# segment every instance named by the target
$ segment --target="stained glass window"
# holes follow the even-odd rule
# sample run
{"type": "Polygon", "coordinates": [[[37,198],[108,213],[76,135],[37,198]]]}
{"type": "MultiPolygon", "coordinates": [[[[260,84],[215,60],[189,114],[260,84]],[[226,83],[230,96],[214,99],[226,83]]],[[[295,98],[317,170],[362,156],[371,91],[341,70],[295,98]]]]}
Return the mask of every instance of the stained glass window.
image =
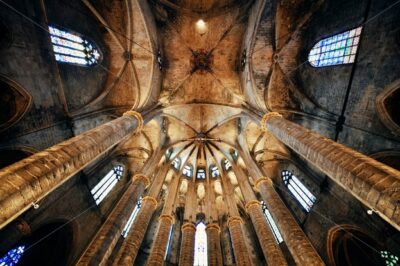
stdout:
{"type": "Polygon", "coordinates": [[[83,37],[76,34],[59,29],[53,26],[49,26],[50,37],[52,43],[56,61],[61,62],[86,66],[91,66],[98,63],[100,56],[99,51],[94,44],[83,37]]]}
{"type": "Polygon", "coordinates": [[[224,164],[224,168],[227,172],[228,171],[232,168],[230,161],[229,163],[229,160],[225,159],[223,163],[224,164]]]}
{"type": "Polygon", "coordinates": [[[232,158],[236,161],[238,157],[238,153],[237,150],[231,149],[230,153],[231,153],[232,158]]]}
{"type": "Polygon", "coordinates": [[[165,155],[167,160],[170,160],[171,158],[171,156],[173,152],[173,148],[169,148],[168,150],[167,148],[165,155]]]}
{"type": "Polygon", "coordinates": [[[101,204],[100,203],[108,194],[120,179],[121,179],[124,168],[122,165],[117,165],[119,166],[116,166],[106,174],[106,176],[102,178],[98,184],[91,190],[91,193],[97,205],[101,204]]]}
{"type": "Polygon", "coordinates": [[[285,185],[291,193],[305,210],[308,212],[310,211],[313,205],[316,200],[316,198],[302,183],[294,174],[289,171],[285,170],[283,171],[282,172],[282,178],[285,185]]]}
{"type": "Polygon", "coordinates": [[[206,173],[204,168],[198,168],[197,171],[196,178],[202,180],[204,180],[206,177],[206,173]]]}
{"type": "Polygon", "coordinates": [[[121,234],[124,238],[126,238],[135,219],[142,205],[142,199],[141,196],[135,207],[123,230],[121,234]]]}
{"type": "Polygon", "coordinates": [[[181,161],[179,157],[177,157],[171,162],[173,163],[171,163],[176,170],[179,170],[180,169],[181,161]]]}
{"type": "Polygon", "coordinates": [[[0,258],[0,266],[12,266],[17,264],[22,256],[25,250],[25,246],[23,245],[21,245],[7,252],[7,253],[4,257],[0,258]]]}
{"type": "Polygon", "coordinates": [[[279,230],[265,203],[266,202],[261,201],[261,206],[267,221],[269,226],[271,229],[276,240],[278,244],[284,241],[279,230]]]}
{"type": "MultiPolygon", "coordinates": [[[[395,255],[388,251],[380,251],[381,256],[384,261],[385,261],[385,265],[390,266],[392,266],[399,265],[397,264],[399,260],[398,256],[395,255]]],[[[1,266],[1,263],[0,265],[1,266]]]]}
{"type": "Polygon", "coordinates": [[[211,177],[214,178],[218,177],[220,173],[219,174],[219,170],[217,166],[215,165],[210,165],[210,167],[211,177]]]}
{"type": "Polygon", "coordinates": [[[196,266],[206,266],[208,265],[207,244],[207,235],[205,229],[206,229],[206,225],[202,222],[201,222],[196,226],[195,243],[194,261],[193,265],[196,266]]]}
{"type": "Polygon", "coordinates": [[[192,177],[193,171],[193,166],[191,165],[185,165],[183,169],[183,175],[189,178],[192,177]]]}
{"type": "Polygon", "coordinates": [[[312,66],[317,67],[330,66],[335,65],[355,63],[354,62],[360,38],[362,27],[359,27],[324,39],[323,39],[316,43],[309,53],[308,60],[312,66]]]}

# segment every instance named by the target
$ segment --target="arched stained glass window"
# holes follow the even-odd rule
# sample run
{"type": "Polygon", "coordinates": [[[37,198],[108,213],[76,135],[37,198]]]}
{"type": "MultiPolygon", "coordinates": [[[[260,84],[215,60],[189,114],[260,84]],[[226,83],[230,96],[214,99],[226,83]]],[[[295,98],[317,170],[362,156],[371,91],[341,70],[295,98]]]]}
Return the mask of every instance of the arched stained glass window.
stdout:
{"type": "Polygon", "coordinates": [[[0,266],[12,266],[17,264],[22,256],[25,250],[25,246],[23,245],[21,245],[7,252],[7,253],[4,257],[0,258],[0,266]]]}
{"type": "Polygon", "coordinates": [[[226,159],[223,161],[224,168],[227,172],[228,171],[232,168],[232,166],[228,159],[226,159]]]}
{"type": "Polygon", "coordinates": [[[206,179],[206,173],[204,168],[198,168],[197,171],[196,178],[200,180],[202,180],[206,179]]]}
{"type": "Polygon", "coordinates": [[[179,157],[177,157],[172,161],[171,165],[172,164],[175,170],[179,170],[181,165],[181,161],[179,157]]]}
{"type": "Polygon", "coordinates": [[[218,177],[220,173],[219,174],[219,170],[217,166],[215,165],[210,165],[210,167],[211,177],[214,178],[218,177]]]}
{"type": "Polygon", "coordinates": [[[52,43],[56,61],[61,62],[86,66],[90,66],[94,65],[98,63],[100,58],[100,54],[95,44],[84,38],[76,34],[59,29],[53,26],[49,26],[50,37],[52,43]]]}
{"type": "Polygon", "coordinates": [[[122,165],[117,165],[119,166],[116,166],[106,174],[106,176],[102,178],[98,184],[91,190],[91,193],[97,205],[99,205],[101,201],[105,198],[120,179],[121,179],[124,168],[122,165]]]}
{"type": "Polygon", "coordinates": [[[310,211],[313,205],[316,200],[316,198],[302,183],[292,172],[285,170],[283,171],[282,172],[282,178],[285,185],[291,193],[304,209],[308,212],[310,211]]]}
{"type": "Polygon", "coordinates": [[[274,237],[278,244],[284,241],[279,230],[276,224],[265,203],[266,202],[261,201],[261,205],[262,209],[267,221],[270,228],[273,233],[274,237]]]}
{"type": "Polygon", "coordinates": [[[183,175],[189,178],[191,178],[193,175],[193,166],[189,164],[187,165],[185,165],[183,169],[183,175]]]}
{"type": "Polygon", "coordinates": [[[399,260],[398,256],[395,255],[390,252],[385,250],[386,251],[380,251],[381,256],[384,261],[385,261],[385,265],[389,266],[393,266],[398,265],[399,260]]]}
{"type": "Polygon", "coordinates": [[[312,66],[317,67],[329,66],[354,63],[355,57],[356,55],[362,29],[362,26],[357,28],[343,32],[327,38],[325,38],[316,43],[309,53],[308,60],[312,66]]]}
{"type": "Polygon", "coordinates": [[[142,199],[140,196],[139,200],[136,205],[133,211],[124,228],[121,234],[124,238],[126,238],[134,221],[137,216],[139,211],[140,211],[142,204],[142,199]]]}
{"type": "Polygon", "coordinates": [[[202,222],[200,222],[196,227],[195,241],[194,260],[194,266],[207,266],[208,264],[207,242],[206,225],[202,222]]]}

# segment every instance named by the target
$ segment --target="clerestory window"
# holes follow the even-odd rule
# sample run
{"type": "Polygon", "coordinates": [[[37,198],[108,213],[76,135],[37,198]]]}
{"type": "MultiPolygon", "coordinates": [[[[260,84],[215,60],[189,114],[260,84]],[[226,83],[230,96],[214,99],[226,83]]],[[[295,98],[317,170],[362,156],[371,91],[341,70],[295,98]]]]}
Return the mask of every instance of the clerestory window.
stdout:
{"type": "Polygon", "coordinates": [[[197,171],[196,178],[199,180],[205,180],[206,178],[206,173],[204,168],[198,168],[197,171]]]}
{"type": "Polygon", "coordinates": [[[282,172],[282,179],[285,185],[289,191],[303,208],[304,208],[305,211],[309,212],[311,209],[316,200],[316,198],[302,183],[292,172],[285,170],[283,171],[282,172]]]}
{"type": "Polygon", "coordinates": [[[210,167],[211,177],[214,178],[218,177],[220,175],[218,167],[215,165],[210,165],[210,167]]]}
{"type": "Polygon", "coordinates": [[[122,165],[117,165],[104,176],[97,185],[93,188],[92,187],[91,193],[97,205],[99,205],[103,199],[107,196],[119,180],[121,179],[124,168],[122,165]]]}
{"type": "Polygon", "coordinates": [[[193,175],[193,166],[191,165],[185,165],[183,169],[183,175],[189,178],[191,178],[193,175]]]}
{"type": "Polygon", "coordinates": [[[278,244],[284,241],[281,234],[274,220],[265,203],[266,202],[261,201],[261,206],[264,214],[266,218],[268,224],[272,231],[276,241],[277,241],[278,244]]]}
{"type": "Polygon", "coordinates": [[[309,53],[308,60],[313,67],[320,67],[337,65],[354,63],[360,39],[360,35],[362,30],[361,26],[354,29],[343,32],[321,40],[316,43],[309,53]]]}
{"type": "Polygon", "coordinates": [[[121,234],[124,238],[126,238],[130,230],[132,225],[138,214],[141,208],[142,204],[142,199],[140,196],[139,200],[136,205],[124,228],[121,234]]]}
{"type": "Polygon", "coordinates": [[[66,63],[74,64],[84,66],[90,66],[94,65],[98,63],[100,58],[100,54],[98,49],[95,44],[82,36],[65,30],[62,30],[53,26],[49,26],[50,36],[56,61],[66,63]]]}
{"type": "Polygon", "coordinates": [[[227,172],[228,171],[232,168],[232,166],[228,159],[226,159],[223,161],[224,168],[227,172]]]}

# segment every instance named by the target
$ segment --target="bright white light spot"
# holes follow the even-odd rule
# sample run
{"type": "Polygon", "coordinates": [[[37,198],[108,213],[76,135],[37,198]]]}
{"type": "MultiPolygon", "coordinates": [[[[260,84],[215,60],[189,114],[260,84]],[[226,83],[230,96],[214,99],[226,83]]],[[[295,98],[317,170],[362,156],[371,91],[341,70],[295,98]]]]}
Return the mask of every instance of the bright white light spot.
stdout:
{"type": "Polygon", "coordinates": [[[207,31],[207,26],[204,20],[200,19],[196,22],[196,28],[197,32],[201,35],[205,34],[207,31]]]}

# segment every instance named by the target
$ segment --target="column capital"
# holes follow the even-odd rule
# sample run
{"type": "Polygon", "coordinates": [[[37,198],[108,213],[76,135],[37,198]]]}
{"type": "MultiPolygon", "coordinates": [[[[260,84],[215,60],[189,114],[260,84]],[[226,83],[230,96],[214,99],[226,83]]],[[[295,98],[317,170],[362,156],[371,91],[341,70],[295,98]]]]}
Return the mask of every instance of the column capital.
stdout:
{"type": "Polygon", "coordinates": [[[142,200],[143,203],[147,203],[147,202],[152,205],[154,205],[154,207],[156,207],[158,202],[157,201],[154,197],[149,196],[145,196],[142,200]]]}
{"type": "Polygon", "coordinates": [[[167,214],[162,214],[161,216],[160,214],[159,220],[161,223],[161,220],[166,220],[170,222],[170,224],[173,224],[174,223],[174,219],[171,215],[167,214]]]}
{"type": "Polygon", "coordinates": [[[207,224],[206,229],[206,230],[210,229],[214,229],[218,230],[219,233],[220,231],[220,226],[218,224],[214,223],[209,223],[211,224],[207,224]]]}
{"type": "Polygon", "coordinates": [[[191,230],[195,231],[196,229],[195,225],[194,224],[190,222],[186,222],[186,223],[182,225],[181,230],[184,231],[191,230]]]}
{"type": "Polygon", "coordinates": [[[242,224],[243,222],[241,217],[239,216],[231,216],[230,218],[229,216],[227,223],[228,227],[229,227],[235,223],[237,223],[242,224]]]}
{"type": "Polygon", "coordinates": [[[135,181],[142,182],[143,182],[146,189],[150,184],[150,179],[146,176],[142,174],[135,174],[132,178],[132,182],[137,182],[135,181]]]}
{"type": "Polygon", "coordinates": [[[136,129],[135,132],[139,132],[143,129],[144,123],[143,117],[142,116],[139,112],[131,110],[130,110],[123,113],[123,116],[126,116],[131,117],[136,119],[138,124],[136,129]]]}
{"type": "Polygon", "coordinates": [[[282,115],[280,113],[276,112],[269,112],[265,114],[260,121],[260,126],[263,131],[266,131],[266,124],[270,118],[275,117],[282,117],[282,115]]]}
{"type": "Polygon", "coordinates": [[[259,207],[260,207],[260,202],[257,200],[252,200],[248,202],[247,202],[245,206],[246,213],[247,212],[249,212],[249,209],[254,206],[259,207]]]}
{"type": "Polygon", "coordinates": [[[256,180],[255,184],[254,185],[255,188],[258,189],[259,189],[259,187],[261,184],[262,183],[266,182],[264,183],[268,184],[266,185],[273,186],[273,180],[272,182],[271,178],[265,176],[263,177],[262,177],[256,180]]]}

